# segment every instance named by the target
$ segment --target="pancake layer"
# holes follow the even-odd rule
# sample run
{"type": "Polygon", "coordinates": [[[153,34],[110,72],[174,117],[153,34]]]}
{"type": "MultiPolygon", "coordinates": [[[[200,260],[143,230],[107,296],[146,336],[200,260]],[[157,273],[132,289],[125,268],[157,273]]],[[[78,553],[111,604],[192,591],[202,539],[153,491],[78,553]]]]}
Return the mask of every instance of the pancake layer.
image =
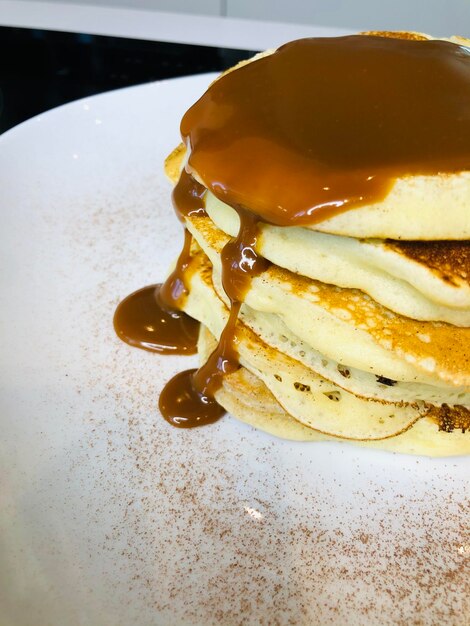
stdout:
{"type": "MultiPolygon", "coordinates": [[[[421,320],[443,321],[460,326],[470,326],[470,246],[468,241],[409,242],[377,239],[369,240],[327,234],[296,227],[284,228],[262,223],[260,227],[261,235],[257,251],[276,265],[313,279],[343,287],[360,289],[391,310],[406,316],[421,320]]],[[[239,219],[235,210],[215,198],[209,191],[206,198],[206,210],[213,222],[223,231],[233,238],[238,231],[239,219]]]]}
{"type": "MultiPolygon", "coordinates": [[[[247,424],[281,438],[297,441],[315,442],[334,441],[343,441],[343,439],[324,434],[302,424],[284,410],[261,380],[243,367],[226,377],[221,388],[216,393],[216,398],[230,413],[247,424]]],[[[379,440],[354,440],[354,445],[366,448],[374,448],[397,453],[442,457],[468,454],[470,450],[468,434],[456,431],[449,433],[439,430],[432,419],[424,417],[416,421],[411,428],[391,438],[379,440]]],[[[203,362],[216,344],[208,329],[202,328],[199,344],[199,352],[203,362]]]]}

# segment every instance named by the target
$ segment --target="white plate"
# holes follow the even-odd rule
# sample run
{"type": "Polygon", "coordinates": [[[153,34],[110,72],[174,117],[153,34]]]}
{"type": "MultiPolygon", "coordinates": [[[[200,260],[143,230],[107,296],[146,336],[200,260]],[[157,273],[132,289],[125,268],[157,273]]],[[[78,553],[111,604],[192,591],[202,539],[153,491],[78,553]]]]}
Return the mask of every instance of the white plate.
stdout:
{"type": "Polygon", "coordinates": [[[67,105],[20,125],[0,138],[1,362],[0,623],[10,626],[89,626],[211,624],[464,624],[468,615],[468,579],[465,569],[470,550],[470,540],[465,534],[468,464],[464,458],[432,460],[357,449],[343,444],[300,444],[278,440],[226,417],[216,425],[188,431],[172,429],[158,414],[157,399],[162,386],[175,372],[194,363],[194,358],[162,357],[130,348],[115,337],[111,321],[117,302],[135,289],[162,279],[183,238],[169,200],[170,188],[162,173],[163,158],[178,142],[179,117],[210,81],[208,75],[163,82],[102,95],[67,105]]]}

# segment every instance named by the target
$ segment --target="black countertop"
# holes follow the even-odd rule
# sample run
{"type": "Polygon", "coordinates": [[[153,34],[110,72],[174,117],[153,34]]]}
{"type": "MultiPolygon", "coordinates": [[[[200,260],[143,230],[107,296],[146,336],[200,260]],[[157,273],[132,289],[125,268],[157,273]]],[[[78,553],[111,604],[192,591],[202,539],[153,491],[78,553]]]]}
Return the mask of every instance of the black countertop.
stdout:
{"type": "Polygon", "coordinates": [[[0,133],[35,115],[67,102],[106,91],[162,79],[226,69],[241,60],[251,57],[256,52],[224,48],[174,43],[154,42],[123,38],[19,28],[0,27],[0,133]]]}

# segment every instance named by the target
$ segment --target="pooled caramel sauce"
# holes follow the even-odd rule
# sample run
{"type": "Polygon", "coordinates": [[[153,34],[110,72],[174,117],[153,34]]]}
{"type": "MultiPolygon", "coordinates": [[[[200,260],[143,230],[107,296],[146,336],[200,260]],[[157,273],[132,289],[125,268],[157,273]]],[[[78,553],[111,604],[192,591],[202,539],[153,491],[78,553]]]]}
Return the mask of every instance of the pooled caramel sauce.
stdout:
{"type": "Polygon", "coordinates": [[[203,392],[199,391],[194,384],[194,375],[198,372],[194,368],[175,375],[165,386],[159,397],[159,409],[163,416],[171,425],[181,428],[189,428],[206,425],[215,422],[225,414],[225,410],[211,397],[205,396],[203,392]]]}
{"type": "Polygon", "coordinates": [[[194,354],[197,350],[197,342],[199,330],[199,323],[185,314],[174,309],[168,310],[163,307],[159,298],[161,291],[161,285],[151,285],[133,293],[122,301],[117,308],[114,317],[114,327],[118,336],[126,343],[146,350],[166,354],[194,354]]]}
{"type": "Polygon", "coordinates": [[[226,74],[212,84],[207,91],[186,113],[181,124],[181,132],[189,152],[188,166],[218,198],[232,206],[246,206],[265,221],[282,226],[313,224],[355,207],[380,201],[387,195],[395,179],[407,175],[447,173],[470,169],[470,48],[442,41],[425,41],[373,36],[349,36],[345,37],[303,39],[286,44],[273,53],[226,74]]]}
{"type": "MultiPolygon", "coordinates": [[[[181,132],[189,151],[189,160],[172,195],[175,210],[181,221],[195,212],[204,214],[205,187],[236,210],[240,219],[239,233],[222,249],[222,283],[231,304],[229,318],[215,350],[199,369],[181,372],[166,384],[158,405],[165,419],[176,427],[191,427],[212,423],[225,413],[213,398],[225,375],[239,368],[236,328],[240,308],[253,277],[266,269],[268,263],[255,253],[259,221],[285,226],[313,224],[350,209],[384,199],[396,178],[413,174],[446,173],[470,169],[470,49],[441,41],[419,41],[368,36],[355,36],[330,39],[305,39],[287,44],[273,53],[217,80],[182,119],[181,132]],[[192,172],[204,181],[204,186],[194,179],[192,172]]],[[[158,310],[178,312],[187,296],[188,275],[191,270],[191,236],[185,229],[185,245],[174,270],[153,300],[158,310]]],[[[144,316],[129,317],[129,324],[115,323],[118,335],[130,344],[148,349],[144,316]]],[[[184,343],[184,315],[179,313],[176,331],[167,334],[169,344],[184,343]]],[[[138,307],[138,291],[120,304],[115,317],[120,320],[127,308],[138,307]]],[[[141,290],[143,302],[149,295],[141,290]]]]}

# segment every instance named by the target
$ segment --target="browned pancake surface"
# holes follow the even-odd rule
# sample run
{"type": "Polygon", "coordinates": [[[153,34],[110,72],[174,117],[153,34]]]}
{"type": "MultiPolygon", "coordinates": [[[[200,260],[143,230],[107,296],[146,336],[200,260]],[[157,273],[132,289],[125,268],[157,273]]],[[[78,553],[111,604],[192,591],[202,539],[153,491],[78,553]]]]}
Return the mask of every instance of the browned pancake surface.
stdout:
{"type": "Polygon", "coordinates": [[[399,241],[387,240],[385,243],[386,247],[403,256],[431,269],[439,278],[456,286],[463,283],[470,286],[470,242],[466,241],[399,241]]]}

